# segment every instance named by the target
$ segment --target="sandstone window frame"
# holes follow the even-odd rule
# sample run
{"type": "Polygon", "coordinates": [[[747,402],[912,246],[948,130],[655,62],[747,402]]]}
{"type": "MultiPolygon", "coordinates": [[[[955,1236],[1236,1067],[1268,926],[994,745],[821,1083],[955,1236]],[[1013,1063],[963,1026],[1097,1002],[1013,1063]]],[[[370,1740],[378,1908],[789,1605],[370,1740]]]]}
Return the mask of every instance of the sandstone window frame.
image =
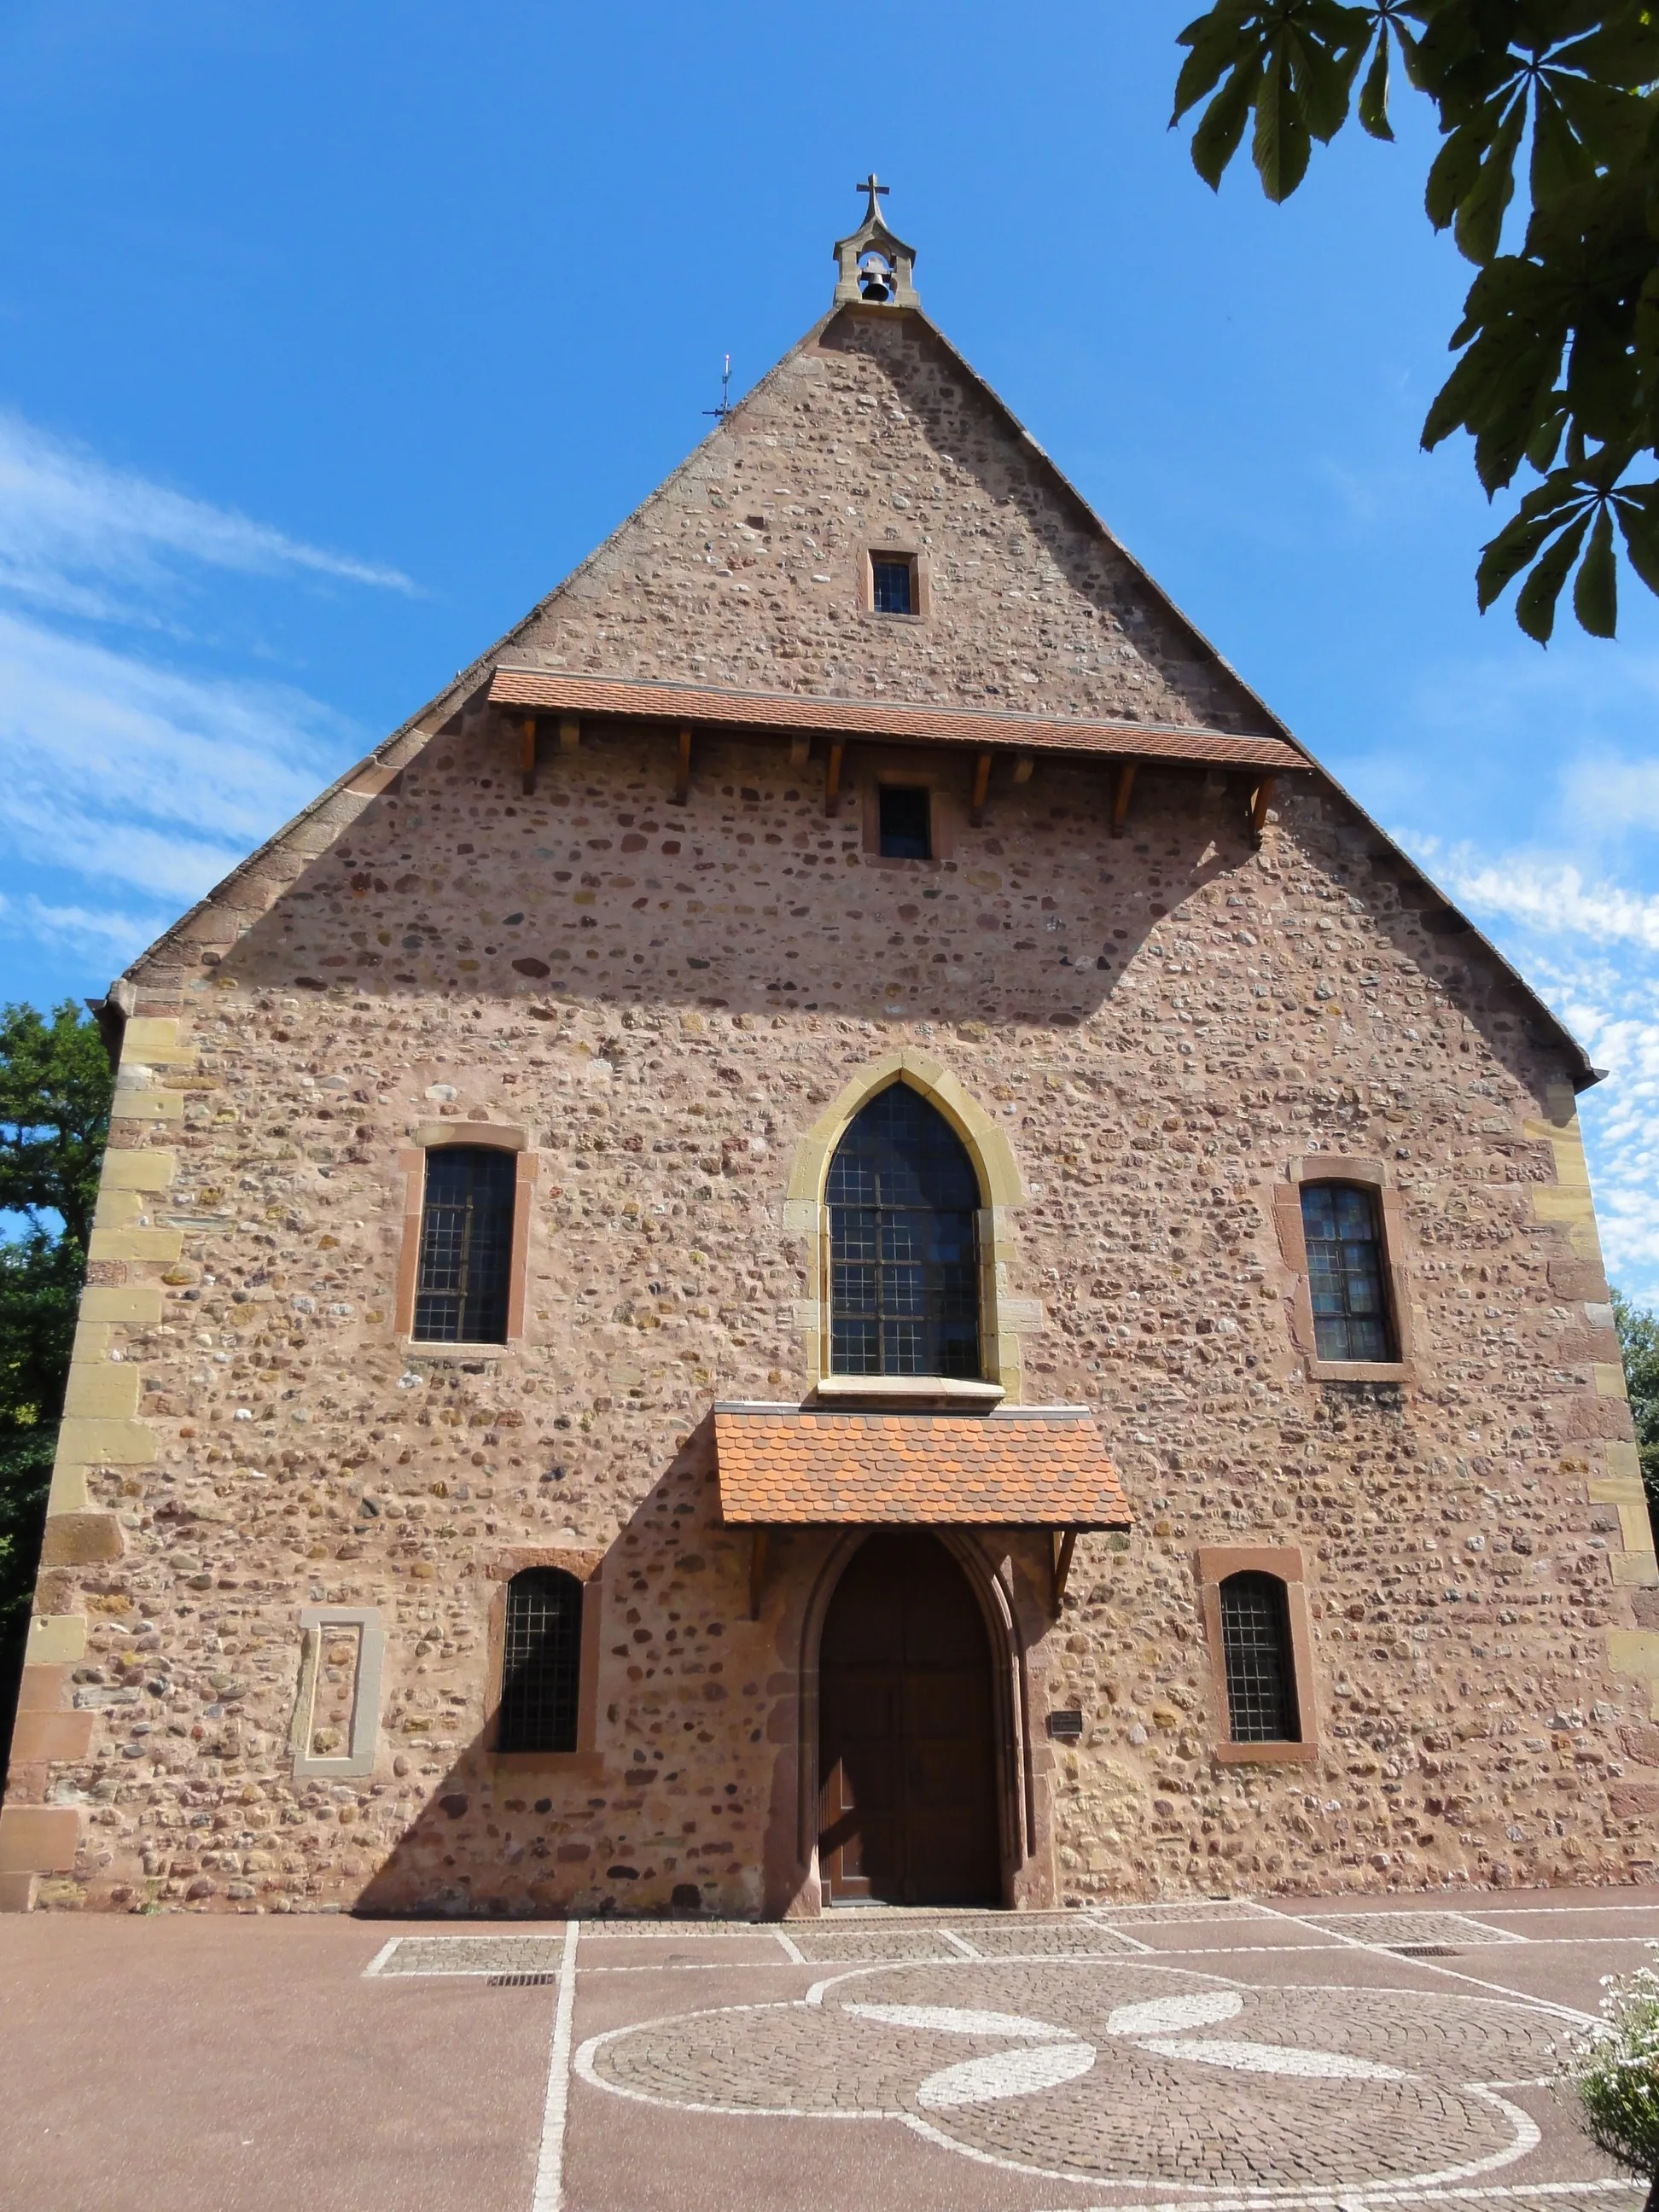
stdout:
{"type": "Polygon", "coordinates": [[[415,1130],[412,1143],[400,1149],[397,1162],[404,1180],[403,1225],[396,1286],[394,1331],[400,1346],[411,1358],[502,1358],[522,1340],[526,1322],[530,1229],[538,1158],[525,1127],[507,1123],[457,1119],[422,1124],[415,1130]],[[505,1342],[445,1341],[415,1338],[413,1332],[418,1286],[428,1155],[431,1150],[462,1146],[499,1150],[516,1154],[505,1342]]]}
{"type": "Polygon", "coordinates": [[[1410,1243],[1401,1198],[1385,1161],[1322,1151],[1289,1160],[1284,1182],[1273,1186],[1273,1216],[1281,1258],[1292,1277],[1290,1334],[1310,1379],[1319,1382],[1380,1382],[1409,1384],[1417,1381],[1410,1294],[1410,1243]],[[1311,1298],[1310,1273],[1302,1206],[1304,1184],[1350,1183],[1370,1193],[1381,1229],[1381,1269],[1388,1299],[1395,1357],[1387,1361],[1333,1361],[1319,1358],[1311,1298]]]}
{"type": "Polygon", "coordinates": [[[823,1402],[943,1403],[980,1406],[1022,1402],[1023,1334],[1042,1325],[1038,1302],[1009,1295],[1008,1280],[1017,1246],[1015,1214],[1027,1199],[1008,1135],[940,1060],[908,1048],[883,1056],[854,1077],[797,1144],[784,1208],[785,1232],[803,1241],[809,1295],[796,1303],[795,1315],[807,1389],[823,1402]],[[830,1163],[848,1127],[872,1097],[896,1079],[907,1083],[941,1113],[967,1148],[981,1180],[982,1200],[978,1219],[981,1382],[927,1377],[836,1376],[830,1364],[830,1221],[825,1194],[830,1163]]]}
{"type": "Polygon", "coordinates": [[[484,1571],[489,1583],[486,1628],[486,1709],[480,1747],[496,1772],[503,1776],[540,1776],[596,1780],[603,1775],[605,1760],[597,1743],[604,1590],[602,1574],[604,1553],[593,1548],[555,1547],[516,1547],[496,1554],[486,1563],[484,1571]],[[582,1585],[575,1749],[568,1752],[504,1751],[498,1747],[505,1666],[508,1589],[516,1576],[535,1568],[551,1568],[569,1575],[582,1585]]]}
{"type": "Polygon", "coordinates": [[[860,855],[863,865],[884,871],[934,876],[956,855],[961,805],[949,773],[936,759],[912,762],[890,751],[866,749],[859,780],[860,855]],[[891,787],[925,790],[929,795],[929,856],[926,859],[891,856],[881,852],[880,800],[882,790],[891,787]]]}
{"type": "Polygon", "coordinates": [[[1311,1765],[1318,1762],[1320,1746],[1311,1635],[1306,1597],[1303,1553],[1298,1547],[1200,1546],[1194,1555],[1194,1576],[1206,1644],[1212,1701],[1212,1754],[1222,1765],[1311,1765]],[[1282,1585],[1291,1674],[1291,1687],[1300,1732],[1297,1740],[1233,1741],[1222,1632],[1221,1585],[1238,1574],[1264,1575],[1282,1585]]]}
{"type": "Polygon", "coordinates": [[[927,623],[933,614],[930,567],[925,547],[910,542],[866,545],[860,555],[858,568],[858,598],[860,611],[881,623],[913,624],[927,623]],[[909,566],[911,582],[911,611],[905,615],[876,609],[874,567],[878,562],[902,562],[909,566]]]}

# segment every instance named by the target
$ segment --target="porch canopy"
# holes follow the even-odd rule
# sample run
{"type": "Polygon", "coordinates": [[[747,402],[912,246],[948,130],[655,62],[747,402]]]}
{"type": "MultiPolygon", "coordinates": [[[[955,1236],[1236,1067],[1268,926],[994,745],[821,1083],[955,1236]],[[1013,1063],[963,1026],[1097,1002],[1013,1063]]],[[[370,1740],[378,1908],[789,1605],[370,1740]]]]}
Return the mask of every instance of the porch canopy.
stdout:
{"type": "Polygon", "coordinates": [[[1078,1533],[1129,1529],[1133,1522],[1127,1501],[1087,1407],[1003,1407],[977,1414],[836,1410],[738,1401],[716,1404],[714,1414],[720,1509],[724,1522],[757,1530],[752,1596],[757,1602],[768,1528],[789,1525],[976,1525],[1045,1528],[1053,1535],[1056,1611],[1078,1533]]]}

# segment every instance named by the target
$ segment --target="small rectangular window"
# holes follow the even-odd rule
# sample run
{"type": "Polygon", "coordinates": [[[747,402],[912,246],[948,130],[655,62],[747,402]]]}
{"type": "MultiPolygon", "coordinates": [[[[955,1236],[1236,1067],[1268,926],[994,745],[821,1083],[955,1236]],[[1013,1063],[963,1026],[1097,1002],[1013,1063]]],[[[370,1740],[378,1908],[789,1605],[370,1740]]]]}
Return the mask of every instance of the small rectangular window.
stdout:
{"type": "Polygon", "coordinates": [[[928,860],[932,857],[931,818],[931,793],[926,788],[885,785],[879,790],[879,853],[884,857],[928,860]]]}
{"type": "Polygon", "coordinates": [[[914,563],[909,558],[872,557],[873,610],[879,613],[908,616],[914,613],[914,563]]]}
{"type": "Polygon", "coordinates": [[[491,1146],[444,1146],[427,1153],[413,1338],[422,1342],[506,1343],[516,1176],[516,1155],[491,1146]]]}
{"type": "Polygon", "coordinates": [[[1273,1576],[1243,1571],[1223,1581],[1219,1590],[1223,1656],[1231,1737],[1234,1743],[1300,1741],[1284,1583],[1273,1576]]]}
{"type": "Polygon", "coordinates": [[[1376,1194],[1363,1186],[1334,1182],[1303,1185],[1301,1200],[1316,1353],[1322,1361],[1389,1363],[1396,1357],[1387,1297],[1376,1194]]]}
{"type": "Polygon", "coordinates": [[[575,1577],[560,1570],[546,1569],[521,1572],[509,1583],[507,1599],[502,1684],[497,1747],[502,1752],[569,1753],[576,1748],[580,1681],[582,1585],[575,1577]]]}

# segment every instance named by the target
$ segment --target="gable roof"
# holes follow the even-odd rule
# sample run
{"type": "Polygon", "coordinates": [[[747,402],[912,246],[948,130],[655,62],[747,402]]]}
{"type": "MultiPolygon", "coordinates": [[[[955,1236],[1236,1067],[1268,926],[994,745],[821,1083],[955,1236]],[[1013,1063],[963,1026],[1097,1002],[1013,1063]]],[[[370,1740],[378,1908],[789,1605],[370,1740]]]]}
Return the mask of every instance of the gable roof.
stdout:
{"type": "MultiPolygon", "coordinates": [[[[744,692],[732,686],[638,686],[678,695],[671,714],[688,708],[684,692],[702,691],[698,718],[723,726],[838,730],[902,741],[1216,762],[1281,773],[1294,767],[1314,772],[1362,820],[1389,855],[1518,988],[1567,1058],[1575,1090],[1601,1079],[1583,1047],[1521,974],[1322,764],[1119,540],[1011,409],[920,307],[839,304],[816,322],[665,478],[519,622],[196,903],[112,984],[108,1002],[118,1011],[132,1000],[135,975],[178,943],[213,934],[208,918],[244,927],[268,910],[298,870],[327,848],[460,708],[482,693],[503,705],[576,704],[586,678],[524,665],[532,635],[652,515],[680,495],[725,442],[740,438],[793,369],[845,318],[913,324],[969,387],[987,417],[1025,453],[1039,484],[1132,578],[1136,592],[1237,703],[1234,717],[1255,727],[1225,732],[1194,724],[999,714],[964,702],[924,707],[880,694],[805,685],[793,694],[744,692]]],[[[595,684],[620,701],[632,693],[630,678],[601,675],[595,684]]],[[[644,702],[636,700],[605,711],[636,714],[644,702]]]]}

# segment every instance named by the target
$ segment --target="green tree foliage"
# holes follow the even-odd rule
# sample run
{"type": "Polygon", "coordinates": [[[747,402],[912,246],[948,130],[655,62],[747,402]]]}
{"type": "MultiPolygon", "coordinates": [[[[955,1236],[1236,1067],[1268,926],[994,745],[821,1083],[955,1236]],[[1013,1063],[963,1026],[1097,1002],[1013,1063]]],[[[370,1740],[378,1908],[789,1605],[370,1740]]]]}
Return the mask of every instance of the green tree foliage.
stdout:
{"type": "Polygon", "coordinates": [[[1364,131],[1388,140],[1394,67],[1434,106],[1443,142],[1425,179],[1425,211],[1479,269],[1449,345],[1461,356],[1425,420],[1422,443],[1431,449],[1460,427],[1474,437],[1476,471],[1490,499],[1528,472],[1518,509],[1484,548],[1475,577],[1482,611],[1519,577],[1516,617],[1530,637],[1548,643],[1561,592],[1574,568],[1573,611],[1591,635],[1613,636],[1617,614],[1617,539],[1638,580],[1659,592],[1659,483],[1649,465],[1659,454],[1659,10],[1626,0],[1219,0],[1180,34],[1188,53],[1178,76],[1172,125],[1204,102],[1191,151],[1199,173],[1215,188],[1252,125],[1251,156],[1267,196],[1280,202],[1304,181],[1315,142],[1328,143],[1355,112],[1364,131]],[[1514,252],[1499,251],[1524,156],[1526,221],[1514,252]]]}
{"type": "Polygon", "coordinates": [[[99,1033],[69,1000],[47,1018],[31,1006],[12,1005],[0,1011],[0,1206],[24,1219],[24,1234],[0,1243],[0,1772],[13,1710],[85,1261],[85,1250],[107,1128],[112,1078],[99,1033]]]}
{"type": "Polygon", "coordinates": [[[1659,1537],[1659,1316],[1632,1306],[1615,1289],[1613,1302],[1650,1516],[1659,1537]]]}

